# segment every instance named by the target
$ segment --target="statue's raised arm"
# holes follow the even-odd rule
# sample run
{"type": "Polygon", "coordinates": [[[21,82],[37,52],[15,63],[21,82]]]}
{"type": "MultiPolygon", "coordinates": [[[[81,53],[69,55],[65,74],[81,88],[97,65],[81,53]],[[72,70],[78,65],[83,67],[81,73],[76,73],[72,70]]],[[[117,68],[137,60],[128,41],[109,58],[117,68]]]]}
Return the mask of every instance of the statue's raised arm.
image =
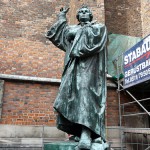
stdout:
{"type": "Polygon", "coordinates": [[[56,23],[53,24],[50,28],[46,34],[46,38],[47,38],[51,41],[52,41],[54,45],[61,49],[61,50],[66,51],[66,46],[65,46],[67,41],[66,40],[66,33],[65,35],[67,24],[67,20],[66,15],[69,10],[69,8],[65,7],[67,8],[62,8],[60,9],[60,13],[58,14],[58,18],[56,22],[56,23]]]}

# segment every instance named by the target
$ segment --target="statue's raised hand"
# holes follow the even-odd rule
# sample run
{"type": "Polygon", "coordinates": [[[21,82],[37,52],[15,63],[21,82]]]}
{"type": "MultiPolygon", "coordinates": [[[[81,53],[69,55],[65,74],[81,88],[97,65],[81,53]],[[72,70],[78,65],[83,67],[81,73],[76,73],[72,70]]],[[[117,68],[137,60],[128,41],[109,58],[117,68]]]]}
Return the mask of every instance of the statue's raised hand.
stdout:
{"type": "Polygon", "coordinates": [[[71,8],[67,7],[63,8],[63,6],[60,10],[61,13],[65,13],[66,14],[69,10],[71,8]]]}
{"type": "Polygon", "coordinates": [[[59,20],[63,20],[61,19],[65,20],[64,19],[66,20],[66,15],[70,8],[68,7],[64,7],[63,9],[63,7],[60,9],[60,13],[58,15],[59,20]]]}

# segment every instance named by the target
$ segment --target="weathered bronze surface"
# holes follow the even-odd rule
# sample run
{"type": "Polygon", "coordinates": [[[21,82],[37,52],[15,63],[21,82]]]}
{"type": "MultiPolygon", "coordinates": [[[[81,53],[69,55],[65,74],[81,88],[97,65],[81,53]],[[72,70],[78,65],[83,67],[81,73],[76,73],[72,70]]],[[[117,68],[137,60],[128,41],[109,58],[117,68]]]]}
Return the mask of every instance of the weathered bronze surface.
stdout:
{"type": "Polygon", "coordinates": [[[84,6],[78,10],[77,17],[79,24],[77,25],[68,25],[67,23],[66,14],[69,10],[69,8],[62,8],[58,16],[58,20],[49,30],[45,36],[56,46],[65,52],[64,69],[62,76],[62,81],[59,90],[59,92],[54,104],[54,107],[58,113],[57,124],[58,129],[74,135],[80,137],[80,140],[77,149],[91,149],[91,145],[98,139],[96,143],[102,143],[106,141],[105,134],[105,115],[106,89],[106,53],[107,31],[105,25],[97,23],[94,21],[92,21],[93,17],[91,10],[88,7],[84,6]]]}

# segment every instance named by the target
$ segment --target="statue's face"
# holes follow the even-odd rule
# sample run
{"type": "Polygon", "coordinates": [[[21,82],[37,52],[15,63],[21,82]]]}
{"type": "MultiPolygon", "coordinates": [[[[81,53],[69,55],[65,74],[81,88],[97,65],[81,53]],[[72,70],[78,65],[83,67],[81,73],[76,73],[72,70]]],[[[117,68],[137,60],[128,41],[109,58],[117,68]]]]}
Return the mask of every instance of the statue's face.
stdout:
{"type": "Polygon", "coordinates": [[[80,9],[78,13],[79,17],[79,21],[81,22],[85,22],[90,21],[90,10],[87,8],[84,8],[80,9]]]}

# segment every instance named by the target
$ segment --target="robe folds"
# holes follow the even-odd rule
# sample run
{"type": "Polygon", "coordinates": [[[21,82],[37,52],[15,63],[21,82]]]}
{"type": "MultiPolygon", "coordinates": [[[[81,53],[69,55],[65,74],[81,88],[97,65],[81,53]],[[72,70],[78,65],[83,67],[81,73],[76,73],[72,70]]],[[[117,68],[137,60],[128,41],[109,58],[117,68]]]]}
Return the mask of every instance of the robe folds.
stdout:
{"type": "Polygon", "coordinates": [[[59,19],[49,30],[45,36],[56,46],[65,52],[64,69],[62,76],[61,84],[59,90],[59,92],[54,103],[54,109],[58,112],[57,125],[58,129],[77,136],[81,136],[82,126],[89,128],[92,132],[92,138],[96,138],[101,137],[105,140],[105,113],[106,91],[106,49],[107,33],[105,25],[92,22],[89,22],[84,24],[72,25],[68,26],[66,19],[59,19]]]}

